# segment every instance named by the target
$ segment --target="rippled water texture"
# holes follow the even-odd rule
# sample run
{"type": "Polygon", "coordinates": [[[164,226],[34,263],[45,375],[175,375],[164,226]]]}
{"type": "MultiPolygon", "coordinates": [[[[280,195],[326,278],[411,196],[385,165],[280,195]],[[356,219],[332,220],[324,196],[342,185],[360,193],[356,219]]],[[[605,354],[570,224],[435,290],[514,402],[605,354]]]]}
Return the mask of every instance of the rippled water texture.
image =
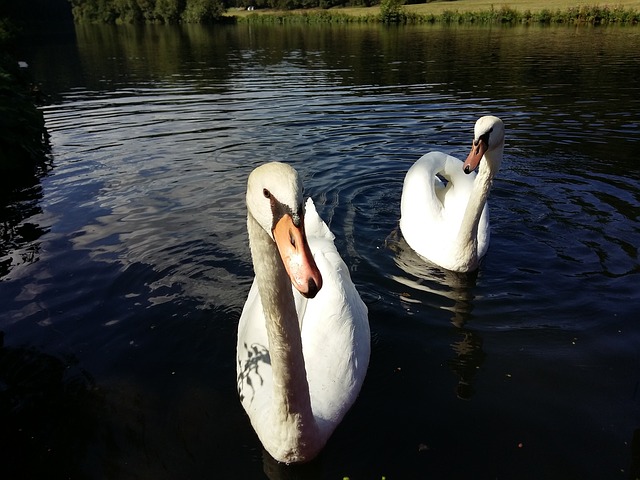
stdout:
{"type": "Polygon", "coordinates": [[[3,466],[35,478],[357,478],[378,479],[469,478],[568,479],[635,478],[639,471],[637,431],[640,427],[639,221],[640,78],[637,74],[640,31],[636,28],[411,28],[345,27],[105,28],[93,26],[33,46],[28,62],[52,100],[43,110],[51,137],[53,169],[5,200],[1,280],[0,411],[3,466]],[[235,376],[235,329],[253,274],[246,237],[244,194],[247,175],[255,166],[270,160],[284,160],[300,170],[308,193],[337,237],[337,245],[369,310],[373,340],[371,364],[361,396],[318,460],[302,468],[279,467],[265,455],[237,399],[235,376]],[[488,113],[502,117],[507,127],[506,156],[491,193],[492,245],[478,272],[456,275],[426,264],[411,251],[397,231],[403,174],[420,155],[436,148],[462,158],[468,152],[475,118],[488,113]]]}

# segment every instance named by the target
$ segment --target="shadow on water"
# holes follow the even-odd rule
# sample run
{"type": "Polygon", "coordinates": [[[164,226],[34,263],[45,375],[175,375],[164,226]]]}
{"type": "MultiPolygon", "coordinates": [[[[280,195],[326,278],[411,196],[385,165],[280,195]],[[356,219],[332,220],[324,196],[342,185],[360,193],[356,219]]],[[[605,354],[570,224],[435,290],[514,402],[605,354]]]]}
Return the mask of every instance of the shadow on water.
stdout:
{"type": "Polygon", "coordinates": [[[629,480],[636,480],[640,479],[640,427],[634,431],[633,437],[631,441],[631,465],[629,471],[629,480]]]}
{"type": "MultiPolygon", "coordinates": [[[[8,478],[206,478],[218,465],[247,449],[239,438],[249,437],[251,428],[233,391],[233,340],[235,325],[226,309],[208,308],[184,316],[185,300],[137,309],[131,319],[136,325],[123,333],[116,324],[99,333],[84,339],[78,353],[64,353],[70,349],[59,348],[63,353],[50,353],[31,344],[18,346],[13,335],[0,331],[0,460],[3,474],[9,473],[8,478]],[[103,363],[116,362],[115,373],[105,374],[103,363]],[[221,325],[213,329],[212,319],[219,320],[221,325]],[[152,352],[164,352],[161,357],[153,356],[152,352]]],[[[113,316],[103,306],[81,315],[73,325],[56,324],[45,327],[49,336],[62,335],[71,330],[80,330],[102,311],[106,319],[113,316]]],[[[122,299],[123,309],[131,312],[137,300],[122,299]]],[[[252,466],[238,467],[239,478],[256,478],[244,472],[252,466]]]]}
{"type": "Polygon", "coordinates": [[[263,450],[263,466],[266,477],[270,480],[314,480],[323,478],[322,459],[322,454],[317,458],[310,462],[305,464],[295,465],[287,465],[279,462],[274,459],[267,452],[263,450]]]}
{"type": "Polygon", "coordinates": [[[467,325],[472,318],[473,302],[478,272],[462,273],[448,271],[428,263],[417,255],[408,245],[397,228],[387,237],[386,245],[394,254],[393,260],[406,276],[392,275],[393,280],[411,289],[399,298],[410,309],[413,304],[433,303],[433,295],[436,295],[437,307],[449,311],[452,315],[450,319],[458,334],[458,339],[450,345],[454,355],[449,362],[449,366],[459,379],[455,394],[461,399],[470,399],[475,391],[473,386],[474,380],[486,356],[483,350],[483,341],[481,336],[467,325]]]}
{"type": "Polygon", "coordinates": [[[33,347],[4,347],[4,332],[0,332],[0,440],[0,450],[4,459],[2,471],[10,474],[10,478],[57,478],[57,473],[64,471],[71,478],[77,477],[87,456],[88,440],[94,436],[102,403],[92,378],[89,374],[78,366],[77,360],[72,357],[62,358],[44,353],[33,347]]]}

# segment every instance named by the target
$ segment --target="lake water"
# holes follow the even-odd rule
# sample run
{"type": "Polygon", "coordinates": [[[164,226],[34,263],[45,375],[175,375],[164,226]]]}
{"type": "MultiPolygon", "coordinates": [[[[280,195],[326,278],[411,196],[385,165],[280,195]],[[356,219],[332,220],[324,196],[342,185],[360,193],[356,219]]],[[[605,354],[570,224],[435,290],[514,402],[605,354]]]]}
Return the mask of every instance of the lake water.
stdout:
{"type": "Polygon", "coordinates": [[[300,26],[244,27],[77,27],[75,34],[45,36],[26,49],[25,58],[51,101],[43,109],[52,144],[52,167],[48,173],[2,196],[0,404],[2,470],[14,478],[277,479],[625,479],[640,476],[640,259],[640,121],[639,28],[617,28],[300,26]],[[235,376],[235,328],[253,276],[246,233],[244,195],[247,176],[254,167],[271,159],[289,162],[301,172],[306,189],[337,238],[337,245],[368,308],[372,334],[372,360],[360,397],[317,460],[302,467],[283,467],[265,455],[238,400],[235,376]],[[463,158],[471,146],[473,122],[484,113],[500,116],[507,126],[506,156],[490,196],[492,235],[489,251],[477,273],[456,275],[428,265],[409,250],[397,231],[403,174],[422,154],[435,149],[463,158]]]}

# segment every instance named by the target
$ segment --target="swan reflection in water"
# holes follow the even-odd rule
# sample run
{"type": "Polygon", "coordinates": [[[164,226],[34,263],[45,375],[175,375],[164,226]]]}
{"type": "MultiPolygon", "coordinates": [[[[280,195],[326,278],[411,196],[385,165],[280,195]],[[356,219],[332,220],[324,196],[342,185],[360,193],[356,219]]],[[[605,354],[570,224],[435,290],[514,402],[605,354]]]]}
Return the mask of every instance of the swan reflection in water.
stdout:
{"type": "Polygon", "coordinates": [[[415,253],[405,240],[399,230],[395,229],[386,240],[386,245],[394,254],[394,262],[407,275],[391,275],[391,279],[407,288],[400,296],[400,300],[408,311],[417,303],[451,311],[451,321],[461,335],[451,345],[455,356],[449,361],[449,365],[459,379],[455,394],[461,399],[470,399],[474,392],[473,381],[486,356],[482,348],[483,344],[481,335],[465,327],[471,317],[473,306],[473,290],[476,286],[477,272],[462,273],[446,270],[429,263],[415,253]]]}

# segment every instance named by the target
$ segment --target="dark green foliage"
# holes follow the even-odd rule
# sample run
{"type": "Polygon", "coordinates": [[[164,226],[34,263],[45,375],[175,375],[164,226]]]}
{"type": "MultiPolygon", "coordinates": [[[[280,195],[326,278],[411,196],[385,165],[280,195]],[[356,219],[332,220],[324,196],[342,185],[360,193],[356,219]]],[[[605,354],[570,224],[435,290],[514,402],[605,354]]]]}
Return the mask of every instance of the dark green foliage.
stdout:
{"type": "Polygon", "coordinates": [[[382,0],[380,4],[380,18],[383,23],[387,23],[391,24],[396,23],[406,23],[406,13],[403,8],[404,0],[382,0]]]}
{"type": "Polygon", "coordinates": [[[0,171],[32,171],[36,165],[42,164],[46,159],[48,149],[43,115],[35,104],[37,91],[31,84],[23,68],[19,67],[17,62],[9,52],[11,44],[15,40],[13,24],[5,19],[0,19],[0,171]]]}
{"type": "Polygon", "coordinates": [[[214,2],[207,0],[186,0],[185,8],[182,14],[182,21],[188,23],[211,23],[221,18],[224,12],[224,5],[220,2],[214,2]]]}
{"type": "Polygon", "coordinates": [[[0,18],[0,49],[6,48],[6,46],[15,35],[16,29],[14,25],[5,18],[0,18]]]}
{"type": "Polygon", "coordinates": [[[11,60],[6,56],[0,60],[0,171],[13,170],[25,170],[32,169],[34,164],[44,161],[47,150],[46,141],[46,133],[42,114],[34,104],[34,98],[29,86],[19,80],[20,74],[10,67],[11,60]]]}
{"type": "Polygon", "coordinates": [[[174,24],[182,22],[189,23],[211,23],[220,20],[225,10],[224,0],[70,0],[74,19],[77,22],[100,23],[153,23],[174,24]]]}

